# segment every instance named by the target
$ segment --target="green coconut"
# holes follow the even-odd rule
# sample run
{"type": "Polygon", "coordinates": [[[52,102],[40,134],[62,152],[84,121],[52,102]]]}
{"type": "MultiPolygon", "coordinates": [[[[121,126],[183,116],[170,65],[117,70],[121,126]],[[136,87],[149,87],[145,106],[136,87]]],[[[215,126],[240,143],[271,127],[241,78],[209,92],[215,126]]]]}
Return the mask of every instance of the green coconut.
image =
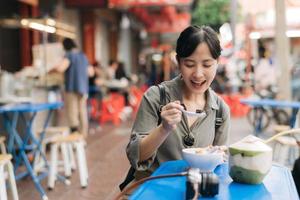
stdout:
{"type": "Polygon", "coordinates": [[[239,141],[229,146],[229,174],[235,182],[253,184],[257,184],[261,183],[266,175],[270,169],[272,164],[272,148],[267,145],[260,139],[254,136],[250,135],[239,141]]]}
{"type": "Polygon", "coordinates": [[[240,167],[236,166],[232,166],[230,169],[229,174],[235,182],[251,184],[258,184],[262,182],[264,177],[265,177],[266,173],[264,174],[263,174],[256,170],[250,170],[240,167]]]}

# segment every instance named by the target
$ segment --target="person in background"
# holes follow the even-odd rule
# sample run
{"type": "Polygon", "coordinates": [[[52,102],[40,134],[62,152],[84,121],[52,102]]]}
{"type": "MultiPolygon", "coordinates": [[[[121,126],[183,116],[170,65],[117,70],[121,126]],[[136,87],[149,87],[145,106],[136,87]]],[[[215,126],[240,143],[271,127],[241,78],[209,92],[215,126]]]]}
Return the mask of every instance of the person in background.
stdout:
{"type": "Polygon", "coordinates": [[[116,71],[118,67],[118,62],[115,60],[110,60],[109,63],[109,65],[106,72],[107,78],[109,80],[115,79],[116,71]]]}
{"type": "MultiPolygon", "coordinates": [[[[226,145],[228,137],[230,122],[230,111],[227,105],[210,87],[215,76],[218,66],[218,59],[221,54],[220,42],[216,33],[209,26],[189,26],[180,35],[177,41],[176,56],[180,73],[175,79],[161,83],[165,88],[165,94],[166,104],[161,106],[159,88],[155,86],[150,87],[145,93],[142,100],[133,126],[129,143],[126,150],[131,166],[135,169],[134,178],[136,180],[149,176],[162,162],[182,159],[182,149],[190,147],[206,147],[210,145],[226,145]],[[183,114],[184,110],[196,113],[199,111],[204,114],[199,116],[183,114]],[[217,125],[216,120],[218,117],[222,123],[217,125]]],[[[122,183],[128,183],[129,177],[122,183]]],[[[120,187],[121,189],[125,186],[121,183],[120,187]]],[[[133,174],[131,169],[128,174],[133,174]]]]}
{"type": "Polygon", "coordinates": [[[104,73],[101,71],[101,66],[97,61],[92,65],[93,75],[91,76],[89,76],[89,98],[95,98],[99,100],[101,100],[103,95],[102,94],[101,88],[101,84],[98,83],[98,79],[100,79],[102,75],[100,74],[104,73]]]}
{"type": "Polygon", "coordinates": [[[178,64],[176,58],[176,52],[173,50],[169,53],[170,57],[171,70],[170,73],[170,80],[176,78],[174,77],[178,76],[179,72],[178,64]]]}
{"type": "Polygon", "coordinates": [[[226,69],[225,66],[219,66],[219,67],[216,74],[215,78],[212,83],[211,86],[211,87],[215,92],[219,94],[223,94],[227,92],[229,92],[229,85],[228,81],[229,81],[226,73],[226,69]]]}
{"type": "Polygon", "coordinates": [[[151,58],[150,71],[148,76],[147,85],[148,87],[156,84],[159,83],[157,76],[157,67],[158,69],[156,62],[152,59],[151,58]]]}
{"type": "Polygon", "coordinates": [[[171,63],[170,56],[168,51],[164,50],[162,55],[162,59],[161,66],[162,66],[161,79],[163,81],[167,81],[171,79],[171,63]]]}
{"type": "Polygon", "coordinates": [[[78,131],[86,137],[88,132],[88,118],[87,107],[88,85],[88,76],[93,75],[93,71],[91,65],[90,67],[86,55],[78,49],[76,44],[73,40],[69,38],[65,38],[62,43],[65,51],[65,55],[61,63],[54,67],[50,72],[57,72],[64,73],[65,89],[65,105],[71,133],[72,132],[78,131]]]}
{"type": "Polygon", "coordinates": [[[115,78],[121,80],[119,79],[126,78],[129,82],[130,78],[130,77],[127,76],[126,72],[124,67],[125,67],[123,62],[119,62],[117,68],[115,72],[115,78]]]}
{"type": "Polygon", "coordinates": [[[259,46],[259,59],[257,65],[255,66],[254,73],[254,78],[255,90],[259,92],[263,90],[268,90],[268,88],[272,88],[273,86],[277,86],[276,83],[278,76],[278,72],[269,55],[270,54],[268,50],[263,46],[259,46]]]}
{"type": "Polygon", "coordinates": [[[95,130],[99,131],[101,130],[101,126],[98,122],[99,117],[101,113],[102,106],[103,92],[102,88],[103,84],[103,80],[102,78],[104,74],[103,73],[101,65],[97,61],[92,65],[93,67],[93,75],[89,77],[89,88],[88,103],[89,119],[90,125],[93,124],[95,125],[89,126],[89,134],[93,134],[97,131],[95,130]],[[92,123],[92,122],[96,122],[97,123],[92,123]]]}
{"type": "Polygon", "coordinates": [[[166,81],[170,80],[174,78],[178,75],[179,72],[178,71],[177,62],[175,57],[174,54],[176,54],[175,52],[171,51],[164,50],[162,56],[163,54],[161,63],[162,69],[160,77],[161,81],[166,81]]]}
{"type": "MultiPolygon", "coordinates": [[[[129,86],[130,79],[131,81],[130,77],[128,77],[126,73],[124,67],[124,63],[119,61],[118,66],[116,70],[115,77],[117,80],[126,81],[128,84],[129,86]]],[[[129,87],[126,87],[126,88],[120,91],[123,95],[125,99],[125,106],[129,106],[129,87]]]]}

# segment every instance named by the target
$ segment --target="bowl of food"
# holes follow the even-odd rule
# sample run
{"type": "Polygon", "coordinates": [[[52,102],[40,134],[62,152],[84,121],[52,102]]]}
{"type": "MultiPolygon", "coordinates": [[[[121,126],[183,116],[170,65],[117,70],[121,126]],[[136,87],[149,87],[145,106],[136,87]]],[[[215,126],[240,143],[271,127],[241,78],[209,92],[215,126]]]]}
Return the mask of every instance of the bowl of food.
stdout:
{"type": "Polygon", "coordinates": [[[271,168],[272,164],[272,148],[267,145],[264,141],[254,136],[250,135],[241,140],[229,146],[229,174],[234,181],[237,182],[251,184],[257,184],[261,183],[271,168]]]}
{"type": "Polygon", "coordinates": [[[187,148],[182,150],[183,159],[193,168],[198,168],[203,172],[212,172],[216,167],[224,162],[224,149],[226,148],[219,146],[207,146],[209,147],[201,148],[187,148]]]}

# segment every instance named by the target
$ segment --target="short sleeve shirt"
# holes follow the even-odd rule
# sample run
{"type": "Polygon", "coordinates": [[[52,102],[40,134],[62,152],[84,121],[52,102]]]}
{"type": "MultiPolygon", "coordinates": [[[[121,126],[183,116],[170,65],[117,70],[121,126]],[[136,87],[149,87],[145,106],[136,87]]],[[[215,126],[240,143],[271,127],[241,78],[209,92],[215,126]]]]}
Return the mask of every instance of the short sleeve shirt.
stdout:
{"type": "Polygon", "coordinates": [[[73,92],[78,93],[84,95],[88,93],[88,71],[87,69],[89,64],[87,59],[85,55],[81,52],[77,51],[71,51],[66,53],[65,58],[66,58],[70,61],[70,65],[65,72],[64,77],[65,75],[65,90],[68,92],[73,92]]]}
{"type": "MultiPolygon", "coordinates": [[[[186,116],[184,114],[181,121],[178,125],[177,123],[177,128],[170,133],[166,139],[154,154],[152,157],[145,161],[139,163],[139,146],[141,139],[149,134],[151,130],[157,127],[159,117],[160,97],[158,86],[152,86],[145,92],[136,117],[132,130],[130,141],[127,147],[127,155],[131,164],[137,171],[135,175],[136,179],[138,179],[149,175],[163,162],[171,160],[177,160],[182,159],[182,149],[187,148],[184,144],[183,139],[184,135],[191,134],[195,139],[195,144],[191,147],[205,147],[209,145],[225,145],[227,142],[229,130],[230,118],[230,113],[229,108],[225,102],[221,98],[217,96],[215,92],[209,88],[206,92],[206,104],[204,110],[206,115],[197,119],[191,127],[189,127],[186,116]],[[217,129],[217,133],[215,133],[215,123],[217,110],[222,113],[222,125],[217,129]]],[[[161,83],[165,86],[166,92],[166,103],[178,100],[182,102],[182,95],[183,81],[180,75],[170,81],[168,81],[161,83]]]]}

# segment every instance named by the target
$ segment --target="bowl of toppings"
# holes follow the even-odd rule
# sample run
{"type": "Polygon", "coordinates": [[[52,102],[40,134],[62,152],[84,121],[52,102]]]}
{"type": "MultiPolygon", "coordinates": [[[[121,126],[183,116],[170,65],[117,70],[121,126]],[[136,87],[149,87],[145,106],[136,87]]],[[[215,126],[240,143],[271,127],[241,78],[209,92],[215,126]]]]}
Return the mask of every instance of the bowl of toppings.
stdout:
{"type": "Polygon", "coordinates": [[[186,148],[182,150],[183,159],[193,168],[198,168],[203,172],[212,172],[216,167],[224,162],[224,159],[226,147],[224,146],[207,146],[209,147],[199,148],[186,148]]]}

